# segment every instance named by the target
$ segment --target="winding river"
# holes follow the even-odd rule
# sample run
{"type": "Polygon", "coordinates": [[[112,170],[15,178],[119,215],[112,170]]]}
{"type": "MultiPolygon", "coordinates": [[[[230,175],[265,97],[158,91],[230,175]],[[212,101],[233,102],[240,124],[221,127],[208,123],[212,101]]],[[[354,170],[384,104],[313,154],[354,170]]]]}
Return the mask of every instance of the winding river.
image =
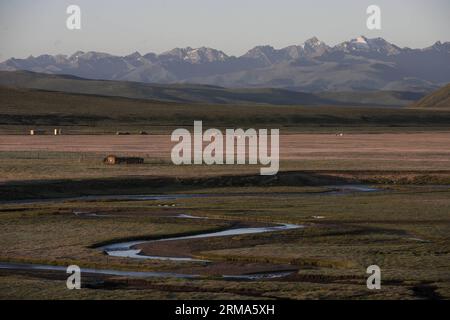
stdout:
{"type": "MultiPolygon", "coordinates": [[[[215,232],[208,232],[201,234],[168,238],[156,240],[120,242],[106,245],[98,248],[108,255],[116,257],[124,257],[134,259],[151,259],[177,261],[196,262],[208,263],[210,261],[186,257],[175,257],[151,256],[142,254],[141,250],[134,247],[140,244],[167,241],[172,241],[240,235],[282,231],[302,228],[302,225],[288,224],[284,223],[268,227],[231,228],[226,230],[215,232]]],[[[35,203],[74,200],[94,201],[99,200],[127,200],[131,201],[154,200],[172,200],[188,198],[223,197],[240,195],[242,194],[214,194],[182,194],[160,195],[111,195],[89,196],[66,198],[10,201],[6,203],[35,203]]],[[[82,268],[82,272],[89,274],[95,274],[145,278],[148,277],[156,277],[161,278],[170,277],[191,279],[194,278],[201,278],[201,275],[185,274],[166,272],[129,271],[102,269],[82,268]]],[[[266,196],[295,196],[300,194],[315,195],[339,195],[351,193],[368,192],[378,191],[379,190],[362,185],[346,185],[344,186],[329,186],[330,191],[314,193],[303,193],[263,194],[266,196]]],[[[0,262],[0,269],[17,270],[27,270],[56,271],[65,272],[67,267],[50,265],[15,263],[4,263],[0,262]]],[[[249,280],[255,280],[284,277],[293,272],[275,272],[241,275],[222,275],[222,279],[249,280]]],[[[181,214],[173,217],[175,218],[190,219],[205,219],[207,218],[181,214]]],[[[261,195],[261,193],[246,193],[241,196],[248,196],[261,195]]],[[[91,214],[86,214],[89,216],[102,217],[101,215],[91,214]]]]}
{"type": "Polygon", "coordinates": [[[301,228],[301,225],[289,224],[281,224],[276,226],[266,227],[242,228],[234,228],[222,231],[194,235],[168,238],[156,240],[144,241],[139,241],[121,242],[104,246],[99,248],[107,254],[111,256],[132,258],[139,259],[154,259],[163,260],[180,261],[203,262],[208,262],[208,260],[203,260],[184,257],[172,257],[154,256],[142,255],[140,249],[135,249],[134,247],[140,244],[148,243],[172,241],[193,239],[217,237],[222,237],[236,235],[252,234],[287,230],[301,228]]]}
{"type": "Polygon", "coordinates": [[[329,190],[314,192],[291,192],[269,193],[254,192],[208,193],[187,193],[165,194],[137,195],[92,195],[72,197],[65,197],[42,199],[34,199],[12,200],[0,201],[0,204],[24,204],[45,203],[50,202],[52,203],[64,201],[100,201],[104,200],[117,201],[127,201],[172,200],[198,198],[225,197],[233,197],[237,196],[244,197],[260,196],[263,195],[266,197],[293,197],[301,195],[312,196],[335,195],[343,195],[351,193],[372,192],[379,191],[379,189],[364,185],[337,185],[335,186],[323,186],[329,190]]]}
{"type": "MultiPolygon", "coordinates": [[[[81,268],[81,273],[84,274],[107,275],[112,276],[119,276],[135,278],[168,278],[191,279],[199,279],[205,276],[191,274],[187,274],[168,272],[134,271],[128,271],[107,269],[103,269],[81,268]]],[[[66,272],[67,267],[61,266],[51,265],[33,264],[0,262],[0,269],[20,271],[49,271],[66,272]]],[[[279,272],[271,272],[242,275],[222,275],[221,278],[227,280],[257,280],[281,278],[293,273],[290,271],[281,271],[279,272]]]]}
{"type": "MultiPolygon", "coordinates": [[[[141,259],[152,259],[178,261],[203,262],[209,262],[206,260],[201,260],[192,258],[166,257],[140,255],[140,249],[133,249],[133,247],[139,244],[163,241],[170,241],[202,238],[215,237],[222,237],[227,236],[271,232],[294,229],[303,227],[299,225],[289,224],[282,224],[277,226],[256,228],[238,228],[189,236],[176,237],[149,241],[140,241],[122,242],[108,245],[99,248],[107,254],[111,256],[141,259]]],[[[82,273],[91,274],[121,276],[129,277],[148,278],[156,277],[159,278],[179,278],[190,279],[201,278],[201,275],[166,272],[128,271],[104,269],[81,268],[82,273]]],[[[26,270],[53,271],[66,272],[66,267],[60,266],[36,264],[10,263],[0,263],[0,269],[17,270],[26,270]]],[[[279,272],[270,272],[242,275],[222,275],[222,279],[235,280],[254,280],[271,279],[285,277],[293,272],[287,271],[281,271],[279,272]]],[[[192,219],[192,216],[182,217],[176,217],[181,218],[192,219]]]]}

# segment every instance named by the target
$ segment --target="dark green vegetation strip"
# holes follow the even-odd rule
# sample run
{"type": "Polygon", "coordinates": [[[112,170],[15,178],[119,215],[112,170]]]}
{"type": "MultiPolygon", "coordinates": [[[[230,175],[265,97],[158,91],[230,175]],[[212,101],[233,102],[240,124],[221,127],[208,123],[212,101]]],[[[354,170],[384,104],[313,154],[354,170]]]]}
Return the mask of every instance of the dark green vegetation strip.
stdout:
{"type": "Polygon", "coordinates": [[[53,75],[22,71],[9,72],[0,70],[0,85],[26,88],[82,94],[89,94],[107,96],[118,96],[137,99],[144,99],[170,102],[189,103],[234,104],[241,104],[248,103],[282,105],[312,105],[325,104],[340,105],[397,106],[409,104],[423,97],[425,93],[400,91],[335,92],[308,93],[276,88],[226,88],[208,85],[188,84],[153,84],[123,81],[89,80],[67,75],[53,75]]]}
{"type": "Polygon", "coordinates": [[[6,88],[0,86],[0,133],[26,133],[30,126],[44,128],[62,127],[65,133],[114,133],[119,130],[128,130],[135,133],[144,130],[151,132],[169,132],[178,127],[189,127],[193,125],[194,120],[203,120],[205,127],[230,128],[240,127],[265,128],[281,128],[285,132],[332,131],[343,127],[355,130],[377,131],[389,129],[393,131],[426,129],[445,130],[450,129],[450,110],[434,110],[414,109],[319,106],[309,107],[302,106],[218,105],[169,103],[113,97],[102,97],[85,95],[6,88]]]}
{"type": "Polygon", "coordinates": [[[20,182],[6,182],[0,185],[0,200],[5,201],[32,199],[41,199],[75,197],[93,195],[158,194],[166,192],[187,191],[205,188],[268,186],[323,186],[365,183],[389,185],[394,184],[441,185],[450,184],[450,171],[325,171],[303,171],[281,172],[275,176],[245,175],[228,175],[198,178],[156,177],[137,177],[93,179],[82,179],[52,180],[20,182]]]}

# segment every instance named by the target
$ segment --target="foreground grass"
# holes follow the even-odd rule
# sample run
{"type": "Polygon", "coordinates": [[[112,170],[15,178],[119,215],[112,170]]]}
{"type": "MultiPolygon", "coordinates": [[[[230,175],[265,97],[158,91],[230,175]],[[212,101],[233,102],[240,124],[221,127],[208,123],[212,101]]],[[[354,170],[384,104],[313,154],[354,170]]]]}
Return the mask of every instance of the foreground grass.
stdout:
{"type": "MultiPolygon", "coordinates": [[[[73,179],[99,179],[119,177],[123,178],[148,177],[205,177],[227,175],[259,174],[260,166],[252,165],[240,166],[236,165],[216,166],[197,165],[193,166],[175,166],[168,161],[157,159],[146,158],[146,163],[142,165],[105,166],[102,161],[105,154],[88,155],[84,154],[76,154],[65,157],[56,157],[42,153],[38,156],[34,153],[33,158],[26,158],[11,156],[4,152],[0,152],[0,180],[14,182],[38,180],[73,179]]],[[[326,160],[328,159],[308,159],[297,161],[282,160],[280,164],[281,171],[290,171],[309,170],[313,171],[328,170],[357,170],[362,172],[370,170],[391,170],[399,172],[411,170],[448,170],[449,166],[448,161],[434,162],[399,160],[389,160],[369,159],[369,155],[366,159],[349,158],[326,160]]]]}
{"type": "MultiPolygon", "coordinates": [[[[138,280],[124,283],[119,279],[109,279],[115,286],[115,291],[108,290],[108,286],[82,290],[74,296],[66,291],[64,282],[56,279],[42,281],[37,275],[21,278],[7,273],[0,277],[0,298],[37,298],[37,291],[28,289],[33,285],[41,289],[47,298],[117,298],[170,299],[185,298],[202,299],[206,297],[205,292],[211,292],[210,298],[240,298],[244,297],[305,299],[310,298],[393,299],[450,298],[450,237],[450,189],[444,188],[403,186],[393,190],[374,193],[341,195],[299,194],[302,188],[293,189],[265,188],[266,192],[290,191],[297,194],[272,197],[257,194],[195,199],[179,199],[168,202],[148,201],[124,202],[109,201],[84,203],[75,201],[55,204],[25,205],[3,205],[0,214],[0,253],[2,260],[40,262],[65,265],[72,262],[85,266],[148,270],[169,270],[179,272],[201,272],[200,265],[152,261],[131,261],[119,258],[108,258],[89,246],[100,241],[116,238],[179,233],[215,228],[225,224],[227,220],[302,223],[306,228],[281,232],[207,239],[194,242],[195,254],[210,259],[232,263],[278,263],[289,264],[299,270],[296,274],[282,281],[237,282],[214,279],[193,281],[168,279],[138,280]],[[382,291],[370,291],[365,288],[366,268],[374,263],[382,268],[382,291]],[[161,213],[188,213],[216,218],[212,220],[193,221],[162,217],[161,213]],[[112,214],[109,218],[83,218],[72,215],[74,208],[112,214]]],[[[256,192],[258,187],[222,190],[224,192],[256,192]]],[[[199,192],[210,192],[214,190],[203,189],[199,192]]]]}
{"type": "MultiPolygon", "coordinates": [[[[73,214],[71,207],[78,208],[70,204],[62,207],[52,206],[42,206],[38,208],[21,209],[17,212],[12,211],[0,212],[1,243],[0,254],[0,261],[6,261],[27,262],[60,265],[80,264],[86,267],[103,268],[114,267],[114,268],[157,269],[165,264],[157,261],[146,260],[130,263],[125,259],[116,258],[107,256],[97,249],[92,249],[91,245],[117,239],[148,237],[155,237],[165,235],[195,232],[214,229],[220,226],[213,223],[198,224],[188,221],[180,225],[175,219],[151,218],[151,209],[148,210],[149,216],[114,217],[102,219],[79,217],[73,214]]],[[[96,210],[94,206],[89,210],[96,210]]]]}
{"type": "MultiPolygon", "coordinates": [[[[80,290],[67,290],[65,281],[42,279],[24,276],[0,275],[1,292],[0,299],[50,299],[54,300],[103,299],[119,300],[124,299],[153,299],[183,300],[192,299],[198,300],[211,299],[234,299],[247,300],[256,299],[260,300],[271,299],[416,299],[413,290],[414,286],[404,287],[396,285],[385,285],[382,291],[368,291],[363,281],[351,283],[339,283],[295,282],[274,281],[254,283],[206,280],[192,281],[165,279],[144,280],[137,282],[127,281],[127,287],[119,287],[126,282],[120,279],[110,280],[117,286],[113,289],[87,288],[80,290]]],[[[448,285],[445,290],[449,290],[448,285]]]]}

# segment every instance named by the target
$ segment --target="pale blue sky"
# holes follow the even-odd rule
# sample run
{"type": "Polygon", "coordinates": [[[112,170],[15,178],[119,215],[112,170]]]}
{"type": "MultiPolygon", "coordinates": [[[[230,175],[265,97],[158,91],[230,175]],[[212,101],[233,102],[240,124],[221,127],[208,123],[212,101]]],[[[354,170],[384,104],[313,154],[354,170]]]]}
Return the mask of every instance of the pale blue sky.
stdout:
{"type": "Polygon", "coordinates": [[[77,50],[90,51],[99,51],[123,55],[138,51],[142,53],[153,52],[159,53],[177,47],[192,47],[207,46],[222,50],[229,55],[240,55],[256,45],[270,44],[277,48],[300,43],[314,35],[331,45],[362,35],[369,37],[382,37],[398,45],[416,48],[429,46],[438,40],[449,41],[450,21],[450,0],[313,0],[143,0],[0,0],[0,61],[13,56],[19,58],[46,53],[53,54],[71,54],[77,50]],[[80,5],[82,12],[82,31],[70,31],[66,29],[66,7],[71,4],[80,5]],[[371,4],[378,4],[382,10],[382,31],[371,31],[366,28],[366,7],[371,4]]]}

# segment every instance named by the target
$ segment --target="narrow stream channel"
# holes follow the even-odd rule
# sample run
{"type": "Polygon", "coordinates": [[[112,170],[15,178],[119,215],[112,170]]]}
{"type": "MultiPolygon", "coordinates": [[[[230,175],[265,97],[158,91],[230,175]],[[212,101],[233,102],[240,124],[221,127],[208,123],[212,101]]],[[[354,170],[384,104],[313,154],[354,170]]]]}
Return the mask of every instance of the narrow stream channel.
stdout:
{"type": "MultiPolygon", "coordinates": [[[[198,279],[203,277],[200,275],[186,274],[167,272],[136,271],[128,271],[104,269],[81,268],[81,274],[92,274],[105,275],[120,276],[136,278],[168,278],[191,279],[198,279]]],[[[17,270],[30,271],[34,270],[39,271],[54,271],[66,273],[67,267],[50,265],[17,263],[0,263],[0,269],[9,270],[17,270]]],[[[278,272],[259,273],[244,275],[222,275],[221,278],[228,280],[253,280],[272,279],[284,277],[292,273],[292,271],[282,271],[278,272]]]]}
{"type": "Polygon", "coordinates": [[[167,194],[133,195],[92,195],[73,197],[67,197],[44,199],[34,199],[12,200],[0,201],[0,204],[26,204],[69,201],[97,201],[101,200],[122,201],[130,201],[169,200],[200,198],[223,197],[232,197],[236,196],[245,197],[259,196],[263,195],[266,197],[293,197],[301,195],[312,196],[316,196],[343,195],[351,193],[372,192],[379,191],[381,190],[365,185],[337,185],[333,186],[322,186],[330,190],[314,192],[291,192],[271,193],[251,192],[245,193],[241,192],[229,193],[189,193],[167,194]]]}
{"type": "MultiPolygon", "coordinates": [[[[210,232],[189,236],[174,237],[156,240],[119,242],[98,248],[110,256],[131,258],[136,259],[152,259],[176,261],[199,262],[207,263],[207,260],[201,260],[188,257],[175,257],[149,256],[141,254],[141,250],[133,247],[140,244],[156,242],[194,239],[216,237],[223,237],[235,235],[253,234],[271,232],[276,232],[294,229],[302,228],[302,225],[288,224],[279,224],[268,227],[240,228],[232,228],[227,230],[216,232],[210,232]]],[[[235,196],[241,194],[173,194],[169,195],[116,195],[88,196],[68,198],[8,201],[0,203],[20,203],[24,204],[31,203],[52,202],[72,200],[94,201],[97,200],[132,200],[138,201],[147,200],[173,200],[185,198],[195,198],[218,197],[235,196]]],[[[128,271],[104,269],[81,268],[83,273],[145,278],[150,277],[166,278],[166,277],[191,279],[196,278],[201,278],[201,275],[184,274],[167,272],[128,271]]],[[[344,186],[329,186],[330,191],[315,193],[300,193],[264,194],[264,196],[285,196],[308,195],[312,196],[321,195],[342,195],[351,193],[370,192],[378,191],[379,190],[362,185],[346,185],[344,186]]],[[[0,269],[15,270],[33,270],[66,272],[66,267],[49,265],[16,263],[0,262],[0,269]]],[[[283,271],[279,272],[273,272],[242,275],[222,275],[222,279],[239,280],[258,280],[284,277],[292,273],[291,271],[283,271]]],[[[204,218],[187,215],[178,215],[173,218],[193,219],[204,218]]],[[[260,195],[263,193],[246,193],[241,196],[251,196],[260,195]]],[[[94,213],[90,216],[97,216],[94,213]]]]}
{"type": "Polygon", "coordinates": [[[182,240],[217,237],[222,237],[236,235],[252,234],[287,230],[301,228],[301,225],[289,224],[282,224],[276,226],[266,227],[244,228],[237,228],[216,232],[207,233],[189,236],[185,236],[177,237],[146,241],[137,241],[121,242],[107,245],[99,248],[107,254],[116,257],[123,257],[139,259],[152,259],[176,261],[207,262],[209,261],[185,257],[174,257],[150,256],[141,254],[141,250],[133,248],[137,245],[147,243],[161,242],[182,240]]]}

